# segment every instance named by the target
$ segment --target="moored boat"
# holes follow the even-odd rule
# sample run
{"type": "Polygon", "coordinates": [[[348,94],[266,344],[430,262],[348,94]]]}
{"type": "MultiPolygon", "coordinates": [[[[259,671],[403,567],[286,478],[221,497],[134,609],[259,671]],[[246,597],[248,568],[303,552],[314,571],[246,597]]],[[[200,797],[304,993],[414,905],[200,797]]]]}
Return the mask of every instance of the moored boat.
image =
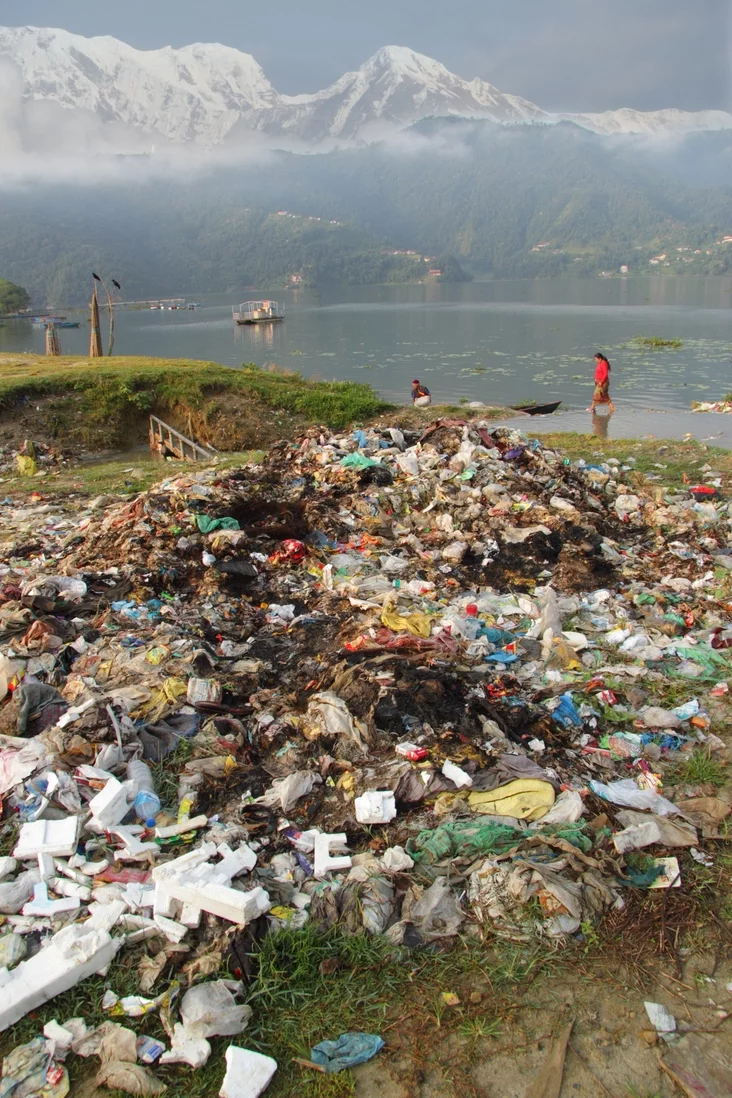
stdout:
{"type": "Polygon", "coordinates": [[[241,325],[248,325],[272,322],[284,319],[284,304],[271,300],[243,302],[238,309],[232,309],[234,322],[241,325]]]}

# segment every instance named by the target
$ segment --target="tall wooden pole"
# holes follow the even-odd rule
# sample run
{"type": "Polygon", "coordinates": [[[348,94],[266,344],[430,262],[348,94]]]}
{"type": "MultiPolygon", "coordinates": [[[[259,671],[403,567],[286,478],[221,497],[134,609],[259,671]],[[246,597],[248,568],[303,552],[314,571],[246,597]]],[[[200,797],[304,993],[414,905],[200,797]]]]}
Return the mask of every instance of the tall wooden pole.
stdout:
{"type": "Polygon", "coordinates": [[[46,356],[60,356],[61,352],[60,343],[57,329],[53,323],[47,324],[45,333],[46,351],[46,356]]]}
{"type": "Polygon", "coordinates": [[[97,294],[96,283],[94,283],[91,304],[91,314],[90,357],[102,357],[102,349],[99,310],[97,294]]]}

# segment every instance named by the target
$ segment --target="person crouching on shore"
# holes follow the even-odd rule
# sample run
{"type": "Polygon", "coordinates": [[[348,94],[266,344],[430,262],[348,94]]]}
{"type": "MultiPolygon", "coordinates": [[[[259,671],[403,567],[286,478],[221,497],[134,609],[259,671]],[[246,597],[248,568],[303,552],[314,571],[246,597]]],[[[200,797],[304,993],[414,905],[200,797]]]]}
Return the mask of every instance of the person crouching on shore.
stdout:
{"type": "Polygon", "coordinates": [[[431,405],[431,395],[429,389],[420,383],[418,379],[414,379],[412,383],[412,402],[414,406],[421,407],[431,405]]]}

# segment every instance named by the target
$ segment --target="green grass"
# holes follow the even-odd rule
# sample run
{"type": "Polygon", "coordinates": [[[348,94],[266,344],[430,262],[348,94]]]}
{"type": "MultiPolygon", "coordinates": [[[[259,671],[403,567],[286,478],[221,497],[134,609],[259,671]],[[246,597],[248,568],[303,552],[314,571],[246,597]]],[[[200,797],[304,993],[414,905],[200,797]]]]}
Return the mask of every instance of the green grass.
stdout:
{"type": "Polygon", "coordinates": [[[671,349],[675,350],[680,349],[683,345],[683,341],[677,338],[671,339],[664,339],[660,337],[639,336],[630,341],[630,345],[640,347],[644,349],[651,349],[655,350],[662,349],[671,349]]]}
{"type": "Polygon", "coordinates": [[[590,463],[601,464],[609,458],[616,458],[622,465],[632,458],[631,468],[622,475],[624,483],[632,485],[639,475],[658,478],[653,482],[665,487],[683,490],[688,488],[684,475],[692,485],[704,481],[703,466],[708,465],[721,475],[723,491],[732,481],[732,451],[707,446],[697,441],[600,439],[592,435],[575,432],[554,432],[541,435],[542,445],[561,451],[574,462],[581,458],[590,463]]]}
{"type": "Polygon", "coordinates": [[[143,412],[152,411],[154,407],[174,407],[177,403],[201,408],[207,393],[242,392],[268,406],[336,427],[374,415],[389,408],[368,385],[347,381],[311,381],[294,372],[269,372],[249,363],[237,370],[211,362],[186,360],[117,357],[94,360],[63,357],[51,360],[41,357],[0,355],[0,407],[8,407],[21,398],[73,391],[85,394],[84,408],[92,415],[104,419],[129,406],[143,412]]]}
{"type": "Polygon", "coordinates": [[[724,767],[718,762],[710,757],[708,753],[702,749],[697,749],[683,765],[681,769],[682,780],[691,783],[708,784],[720,788],[727,784],[727,776],[724,767]]]}
{"type": "Polygon", "coordinates": [[[311,381],[294,372],[262,370],[250,363],[237,370],[207,361],[126,357],[91,359],[65,357],[50,359],[41,356],[24,356],[0,354],[0,408],[9,408],[40,397],[74,395],[79,399],[73,411],[61,404],[57,411],[58,431],[68,428],[67,417],[79,414],[90,429],[101,425],[109,428],[131,417],[178,409],[205,413],[207,400],[227,394],[243,396],[256,405],[313,423],[342,428],[352,422],[365,420],[391,408],[370,386],[350,381],[311,381]]]}
{"type": "MultiPolygon", "coordinates": [[[[279,1069],[267,1093],[267,1098],[348,1098],[356,1092],[352,1072],[327,1077],[294,1064],[293,1057],[309,1059],[311,1045],[352,1029],[380,1034],[388,1044],[396,1033],[418,1060],[427,1057],[435,1035],[463,1037],[475,1041],[496,1036],[511,992],[537,975],[549,962],[551,956],[507,946],[495,952],[459,941],[449,953],[411,952],[393,947],[382,937],[351,936],[337,930],[321,933],[309,926],[302,931],[282,931],[265,938],[259,957],[259,976],[246,995],[254,1016],[241,1037],[213,1039],[213,1054],[205,1067],[194,1072],[184,1066],[156,1067],[155,1072],[168,1086],[168,1098],[216,1098],[224,1072],[223,1055],[230,1042],[241,1044],[277,1058],[279,1069]],[[462,1005],[436,1013],[435,1005],[445,991],[458,992],[462,1005]],[[481,990],[482,1002],[473,1006],[468,1000],[473,990],[481,990]]],[[[38,1034],[47,1020],[83,1016],[91,1027],[109,1018],[101,1011],[100,1002],[107,986],[121,995],[138,993],[136,970],[142,951],[125,950],[114,961],[107,978],[95,976],[21,1021],[0,1039],[0,1055],[38,1034]]],[[[143,1019],[116,1019],[137,1032],[166,1040],[158,1016],[152,1015],[143,1019]]],[[[72,1086],[95,1071],[96,1063],[71,1056],[68,1062],[72,1086]]],[[[158,994],[169,985],[169,972],[160,979],[152,994],[158,994]]],[[[465,1072],[470,1070],[469,1056],[465,1056],[465,1072]]]]}
{"type": "Polygon", "coordinates": [[[124,459],[114,458],[107,461],[83,462],[60,468],[58,472],[27,478],[17,476],[0,478],[0,491],[4,494],[28,494],[39,491],[43,495],[67,493],[93,497],[102,494],[134,495],[147,490],[154,484],[168,477],[186,474],[210,467],[223,470],[261,461],[265,455],[263,450],[218,454],[216,459],[208,463],[165,461],[145,451],[128,455],[124,459]]]}

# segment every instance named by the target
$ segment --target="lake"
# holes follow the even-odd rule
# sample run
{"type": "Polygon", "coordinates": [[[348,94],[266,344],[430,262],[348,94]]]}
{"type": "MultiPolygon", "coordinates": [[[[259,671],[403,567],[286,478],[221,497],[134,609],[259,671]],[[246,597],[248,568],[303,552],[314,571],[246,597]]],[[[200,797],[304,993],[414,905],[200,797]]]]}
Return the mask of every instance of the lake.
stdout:
{"type": "MultiPolygon", "coordinates": [[[[618,408],[687,408],[694,399],[714,399],[732,390],[732,278],[662,278],[537,280],[265,291],[200,298],[201,307],[194,311],[157,311],[123,308],[116,313],[116,354],[205,359],[236,366],[246,361],[294,369],[311,378],[364,380],[390,400],[407,400],[414,376],[428,385],[436,402],[455,403],[465,399],[505,405],[528,399],[561,399],[570,408],[586,408],[592,393],[593,353],[602,349],[613,363],[612,394],[618,408]],[[240,328],[232,323],[231,306],[248,297],[271,296],[286,303],[287,316],[281,324],[240,328]],[[640,335],[683,340],[681,350],[648,351],[629,342],[640,335]]],[[[25,322],[7,322],[0,330],[0,351],[44,351],[44,333],[25,322]]],[[[82,315],[82,328],[59,331],[64,354],[88,354],[89,329],[86,315],[65,310],[70,320],[82,315]]]]}

